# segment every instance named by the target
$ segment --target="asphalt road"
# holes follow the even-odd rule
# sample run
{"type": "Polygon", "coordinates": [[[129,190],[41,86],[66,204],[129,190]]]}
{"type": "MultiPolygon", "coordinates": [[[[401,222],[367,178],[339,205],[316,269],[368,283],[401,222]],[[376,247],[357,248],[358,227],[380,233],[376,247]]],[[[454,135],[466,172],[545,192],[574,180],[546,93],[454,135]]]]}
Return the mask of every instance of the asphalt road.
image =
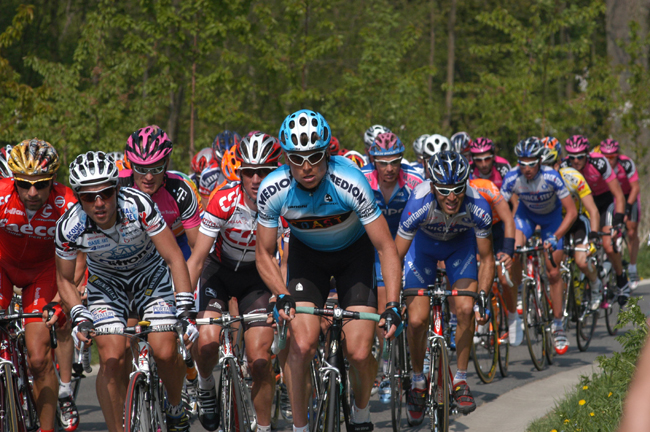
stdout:
{"type": "MultiPolygon", "coordinates": [[[[599,319],[595,334],[590,346],[586,352],[579,352],[575,342],[575,329],[568,334],[571,345],[568,352],[562,356],[555,356],[554,364],[541,371],[537,371],[532,364],[525,342],[519,347],[511,347],[510,352],[509,374],[508,378],[502,378],[498,372],[494,381],[487,385],[481,383],[475,373],[471,361],[468,373],[468,382],[478,405],[486,404],[512,389],[529,384],[557,373],[594,363],[598,356],[609,354],[620,349],[620,344],[612,337],[608,335],[605,326],[604,319],[599,319]]],[[[81,423],[77,431],[106,431],[106,426],[95,393],[95,376],[89,376],[83,381],[77,401],[78,408],[81,415],[81,423]]],[[[391,422],[390,405],[384,404],[379,401],[378,396],[374,396],[371,401],[371,414],[376,431],[392,431],[391,422]]],[[[650,283],[642,283],[632,295],[644,297],[641,306],[646,314],[650,314],[650,283]]],[[[193,418],[191,431],[204,431],[197,418],[193,418]]],[[[281,422],[280,428],[290,432],[292,426],[286,422],[281,422]]],[[[451,430],[465,430],[463,426],[457,423],[452,425],[451,430]]],[[[413,429],[417,430],[430,428],[427,420],[421,426],[413,429]]],[[[403,412],[402,428],[409,428],[403,412]]],[[[454,366],[455,358],[450,363],[454,366]]]]}

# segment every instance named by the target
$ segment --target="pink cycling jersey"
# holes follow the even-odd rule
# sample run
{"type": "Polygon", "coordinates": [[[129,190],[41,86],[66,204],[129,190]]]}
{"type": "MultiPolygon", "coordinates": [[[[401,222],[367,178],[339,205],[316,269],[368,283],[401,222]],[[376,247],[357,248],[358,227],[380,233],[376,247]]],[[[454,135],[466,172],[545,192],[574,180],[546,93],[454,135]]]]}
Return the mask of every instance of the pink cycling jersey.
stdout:
{"type": "Polygon", "coordinates": [[[638,182],[639,180],[638,172],[634,163],[630,158],[624,155],[619,155],[617,164],[614,168],[614,171],[621,186],[624,195],[626,196],[630,194],[631,190],[631,182],[638,182]]]}
{"type": "Polygon", "coordinates": [[[489,180],[497,186],[497,188],[501,188],[505,175],[511,170],[511,166],[508,161],[504,158],[499,156],[495,156],[494,162],[491,171],[488,176],[484,176],[475,165],[473,168],[471,178],[476,179],[485,179],[489,180]]]}
{"type": "MultiPolygon", "coordinates": [[[[608,184],[617,178],[606,157],[599,153],[591,152],[588,156],[585,165],[580,172],[584,177],[592,191],[592,196],[597,196],[611,191],[610,190],[608,184]]],[[[561,167],[572,167],[567,157],[562,163],[561,167]]]]}

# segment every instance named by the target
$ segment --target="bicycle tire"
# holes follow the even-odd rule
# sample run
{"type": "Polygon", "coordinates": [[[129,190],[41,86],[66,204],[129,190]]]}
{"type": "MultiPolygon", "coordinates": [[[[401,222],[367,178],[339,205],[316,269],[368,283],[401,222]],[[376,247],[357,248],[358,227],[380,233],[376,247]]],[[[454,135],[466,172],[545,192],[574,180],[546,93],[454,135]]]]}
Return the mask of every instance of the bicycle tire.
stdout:
{"type": "Polygon", "coordinates": [[[390,382],[391,394],[390,402],[391,408],[391,423],[394,432],[399,432],[401,429],[401,417],[405,394],[403,386],[403,362],[401,350],[401,338],[403,338],[403,333],[389,342],[389,365],[388,374],[390,382]]]}
{"type": "Polygon", "coordinates": [[[450,398],[451,383],[450,378],[449,361],[446,346],[437,340],[435,340],[430,351],[430,376],[428,400],[431,422],[431,432],[447,432],[449,428],[450,398]]]}
{"type": "Polygon", "coordinates": [[[496,315],[493,305],[494,296],[491,293],[488,301],[489,319],[486,324],[481,326],[475,322],[475,330],[471,347],[471,354],[476,371],[481,381],[487,384],[491,383],[495,376],[498,363],[498,344],[499,340],[498,336],[496,315]]]}
{"type": "Polygon", "coordinates": [[[3,430],[10,431],[25,432],[27,429],[22,415],[19,415],[23,408],[18,404],[19,396],[16,380],[11,367],[8,363],[3,363],[0,367],[0,375],[2,375],[2,381],[3,387],[0,391],[2,392],[2,396],[1,400],[3,405],[0,409],[4,410],[5,415],[3,419],[3,430]]]}
{"type": "Polygon", "coordinates": [[[551,330],[554,317],[552,309],[549,303],[550,295],[550,291],[548,294],[548,298],[544,297],[541,302],[542,304],[543,327],[545,336],[546,348],[545,352],[546,358],[548,365],[552,365],[554,361],[555,352],[554,341],[551,330]]]}
{"type": "Polygon", "coordinates": [[[150,407],[146,395],[148,391],[147,379],[145,373],[137,371],[132,376],[128,384],[124,410],[124,432],[155,432],[152,427],[152,421],[150,407]]]}
{"type": "Polygon", "coordinates": [[[281,411],[280,407],[281,401],[281,390],[282,378],[280,370],[279,361],[276,355],[272,359],[272,365],[273,371],[275,378],[275,388],[273,393],[273,397],[271,411],[271,428],[274,430],[278,428],[279,420],[281,416],[281,411]]]}
{"type": "Polygon", "coordinates": [[[224,363],[221,369],[220,387],[217,393],[221,403],[221,429],[225,432],[230,432],[235,431],[236,427],[235,397],[234,390],[230,376],[229,368],[228,364],[224,363]]]}
{"type": "Polygon", "coordinates": [[[576,339],[578,348],[582,352],[586,351],[593,337],[597,323],[598,317],[598,312],[589,310],[589,299],[591,291],[588,285],[584,283],[583,290],[583,300],[581,305],[578,309],[578,318],[576,324],[576,339]]]}
{"type": "Polygon", "coordinates": [[[20,396],[21,408],[24,420],[26,431],[36,431],[39,427],[39,419],[37,412],[36,403],[33,394],[31,381],[27,372],[28,368],[25,356],[26,348],[24,345],[24,335],[17,340],[17,346],[18,380],[16,381],[22,383],[17,388],[20,396]],[[23,410],[23,405],[26,407],[23,410]]]}
{"type": "Polygon", "coordinates": [[[531,358],[536,369],[541,370],[544,368],[546,359],[545,350],[546,352],[546,336],[543,319],[543,302],[540,306],[536,286],[527,281],[524,285],[522,297],[523,303],[523,311],[524,333],[531,358]]]}
{"type": "Polygon", "coordinates": [[[316,432],[340,432],[339,391],[337,380],[333,372],[327,371],[321,384],[321,398],[319,401],[317,412],[315,419],[315,427],[313,430],[316,432]]]}
{"type": "MultiPolygon", "coordinates": [[[[499,370],[502,377],[507,377],[508,375],[509,354],[510,346],[509,338],[504,338],[501,336],[507,334],[509,330],[508,319],[508,312],[500,297],[496,297],[496,307],[495,314],[497,318],[498,340],[498,354],[499,370]]],[[[516,311],[512,313],[516,313],[516,311]]]]}
{"type": "Polygon", "coordinates": [[[615,327],[618,321],[620,310],[620,306],[615,294],[617,289],[616,282],[616,277],[612,268],[609,273],[608,282],[607,280],[606,298],[604,299],[607,303],[607,307],[605,309],[605,317],[606,327],[609,335],[614,336],[616,335],[618,331],[615,327]]]}

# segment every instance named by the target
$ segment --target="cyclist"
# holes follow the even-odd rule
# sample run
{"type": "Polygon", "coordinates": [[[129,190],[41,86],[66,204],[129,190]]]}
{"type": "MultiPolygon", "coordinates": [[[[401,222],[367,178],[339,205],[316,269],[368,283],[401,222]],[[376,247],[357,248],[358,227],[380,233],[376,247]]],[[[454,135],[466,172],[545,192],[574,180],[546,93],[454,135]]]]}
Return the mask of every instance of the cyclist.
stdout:
{"type": "Polygon", "coordinates": [[[458,132],[453,134],[450,139],[453,150],[464,156],[467,160],[471,162],[470,153],[470,148],[471,138],[467,132],[458,132]]]}
{"type": "Polygon", "coordinates": [[[125,169],[119,172],[119,186],[124,187],[132,187],[148,194],[157,206],[166,223],[170,227],[185,258],[188,259],[197,237],[201,218],[202,207],[192,187],[191,182],[176,174],[167,171],[173,147],[172,142],[164,131],[157,126],[153,125],[139,129],[128,137],[125,153],[133,169],[125,169]]]}
{"type": "Polygon", "coordinates": [[[424,178],[426,169],[425,167],[426,163],[424,156],[423,149],[423,144],[425,140],[429,137],[429,134],[423,134],[416,139],[413,143],[413,149],[416,155],[416,161],[411,164],[416,171],[420,176],[424,178]]]}
{"type": "Polygon", "coordinates": [[[130,164],[128,163],[128,159],[125,158],[125,154],[123,152],[117,151],[113,151],[115,152],[111,152],[107,153],[107,156],[112,157],[115,162],[117,167],[120,172],[124,169],[130,169],[130,164]]]}
{"type": "MultiPolygon", "coordinates": [[[[14,178],[0,178],[0,310],[6,310],[11,302],[14,285],[22,289],[23,312],[29,313],[53,310],[57,316],[48,326],[57,320],[61,325],[65,319],[58,301],[54,257],[54,234],[56,221],[68,207],[72,206],[76,201],[71,190],[55,181],[60,162],[57,152],[50,143],[35,138],[23,141],[12,148],[7,157],[7,165],[14,178]]],[[[58,382],[53,366],[49,334],[42,319],[30,318],[25,321],[25,337],[29,368],[33,378],[34,394],[42,432],[54,430],[58,382]]],[[[62,410],[61,419],[65,430],[76,430],[80,418],[70,390],[72,360],[72,354],[68,351],[69,356],[61,355],[60,361],[63,386],[63,396],[59,402],[62,410]]],[[[70,333],[61,328],[58,332],[59,344],[70,346],[70,333]]]]}
{"type": "MultiPolygon", "coordinates": [[[[255,240],[257,209],[257,192],[263,179],[278,167],[281,149],[276,138],[262,133],[258,133],[248,138],[244,138],[236,147],[236,156],[241,162],[241,182],[218,191],[212,195],[203,219],[195,248],[188,262],[192,287],[200,278],[199,307],[199,317],[220,317],[223,310],[228,310],[228,302],[231,297],[237,297],[240,313],[266,312],[271,294],[261,278],[255,266],[255,240]]],[[[246,324],[244,337],[247,357],[253,380],[252,394],[260,432],[270,432],[271,406],[275,381],[271,368],[270,349],[273,340],[273,330],[265,321],[246,324]]],[[[199,327],[199,338],[196,345],[194,357],[199,369],[199,418],[204,428],[211,431],[216,430],[219,424],[219,419],[215,384],[212,372],[218,361],[218,345],[220,328],[213,325],[199,327]]]]}
{"type": "Polygon", "coordinates": [[[481,178],[490,180],[500,189],[504,176],[512,169],[507,160],[497,155],[494,143],[488,138],[480,137],[471,141],[469,147],[472,159],[472,164],[474,168],[471,174],[473,178],[481,178]]]}
{"type": "MultiPolygon", "coordinates": [[[[477,286],[486,293],[491,288],[494,274],[494,260],[491,231],[492,215],[489,203],[474,189],[468,186],[469,164],[464,157],[453,151],[441,151],[428,160],[429,179],[415,188],[402,214],[397,235],[395,240],[400,259],[406,257],[404,288],[425,288],[435,282],[437,262],[444,260],[452,289],[477,291],[477,286]],[[482,265],[477,271],[476,253],[479,253],[482,265]]],[[[426,401],[426,381],[423,370],[429,311],[429,299],[425,297],[410,297],[407,302],[409,320],[407,330],[413,372],[411,388],[407,396],[407,414],[412,425],[422,423],[426,401]]],[[[456,337],[457,353],[457,371],[454,378],[453,391],[460,412],[468,414],[477,408],[466,380],[467,368],[474,326],[472,316],[473,300],[467,297],[456,297],[454,301],[458,324],[456,337]]]]}
{"type": "Polygon", "coordinates": [[[369,148],[372,146],[377,135],[381,133],[387,133],[391,132],[387,127],[380,125],[376,124],[368,128],[364,134],[365,155],[363,156],[365,161],[364,165],[369,165],[370,161],[368,154],[369,148]]]}
{"type": "MultiPolygon", "coordinates": [[[[282,319],[289,319],[290,338],[284,376],[287,381],[293,414],[294,431],[303,432],[308,428],[307,412],[309,368],[317,347],[321,321],[318,316],[285,314],[284,307],[311,306],[322,308],[330,290],[330,277],[336,278],[339,303],[341,307],[357,311],[376,312],[377,298],[374,283],[374,245],[380,257],[389,302],[379,324],[389,315],[394,325],[385,337],[392,337],[401,320],[397,310],[399,297],[401,268],[387,223],[373,196],[373,192],[363,174],[347,159],[327,154],[332,130],[321,114],[308,110],[299,110],[285,119],[280,130],[280,142],[289,162],[270,174],[261,184],[257,198],[259,213],[257,236],[256,261],[259,272],[268,287],[278,298],[276,306],[282,319]],[[274,255],[280,215],[286,219],[291,228],[287,284],[283,278],[274,255]]],[[[374,337],[375,322],[356,320],[346,324],[344,350],[352,369],[350,374],[355,401],[351,411],[355,431],[372,431],[369,409],[369,400],[378,365],[371,353],[374,337]]]]}
{"type": "MultiPolygon", "coordinates": [[[[132,303],[141,319],[148,321],[153,325],[174,325],[180,319],[186,329],[185,334],[190,342],[199,334],[192,322],[194,314],[194,299],[189,279],[189,274],[182,253],[156,205],[147,194],[136,189],[118,186],[118,171],[113,161],[102,152],[88,152],[78,156],[70,165],[70,183],[79,201],[58,220],[56,227],[56,250],[57,282],[60,294],[65,304],[70,306],[73,329],[72,334],[77,346],[89,342],[88,336],[96,329],[116,333],[121,332],[126,325],[132,303]],[[79,294],[74,287],[75,259],[79,252],[85,252],[89,271],[87,287],[88,308],[82,305],[79,294]]],[[[97,378],[97,396],[109,431],[121,431],[126,390],[129,378],[125,340],[117,334],[102,334],[95,337],[100,361],[100,368],[97,378]]],[[[177,350],[176,332],[158,332],[150,334],[148,340],[152,348],[160,376],[167,392],[167,431],[189,431],[189,421],[181,400],[181,392],[186,368],[177,350]]]]}
{"type": "MultiPolygon", "coordinates": [[[[624,222],[626,202],[621,186],[607,159],[602,154],[593,152],[589,153],[589,142],[587,138],[580,135],[576,135],[567,139],[565,149],[569,156],[561,162],[562,167],[572,167],[582,174],[590,187],[597,207],[600,214],[600,228],[604,232],[609,234],[613,227],[616,232],[614,238],[619,233],[624,222]],[[615,203],[613,216],[608,218],[607,213],[611,203],[615,203]]],[[[612,236],[604,236],[602,240],[603,246],[614,269],[617,276],[617,286],[620,305],[624,305],[629,297],[630,289],[626,275],[624,271],[620,252],[615,252],[613,243],[612,236]]]]}
{"type": "MultiPolygon", "coordinates": [[[[641,216],[639,176],[634,161],[627,156],[620,154],[620,147],[618,142],[612,139],[608,139],[600,143],[600,151],[608,160],[616,175],[619,182],[626,201],[625,210],[629,252],[630,256],[630,263],[628,267],[628,273],[630,281],[630,286],[632,290],[636,289],[639,281],[638,271],[636,265],[639,246],[638,225],[641,216]]],[[[612,214],[613,218],[614,204],[611,204],[608,209],[608,214],[612,214]]]]}
{"type": "Polygon", "coordinates": [[[191,171],[190,177],[198,190],[199,186],[200,174],[207,168],[219,167],[221,164],[221,154],[216,152],[214,149],[207,147],[198,151],[191,161],[191,171]]]}
{"type": "Polygon", "coordinates": [[[366,160],[363,155],[362,156],[359,152],[352,150],[350,150],[345,152],[342,156],[343,156],[351,161],[360,169],[364,167],[366,163],[366,160]]]}
{"type": "MultiPolygon", "coordinates": [[[[568,167],[560,168],[561,145],[555,137],[546,137],[541,140],[545,146],[545,151],[542,157],[542,163],[560,172],[565,185],[571,194],[578,213],[578,217],[565,236],[573,235],[574,245],[585,245],[598,239],[597,233],[600,227],[600,216],[588,184],[582,175],[575,169],[568,167]]],[[[589,279],[592,293],[590,306],[593,311],[599,307],[602,295],[602,283],[595,268],[590,270],[587,261],[587,253],[583,251],[574,251],[574,257],[579,268],[589,279]]]]}
{"type": "Polygon", "coordinates": [[[8,178],[13,177],[11,170],[7,162],[8,154],[9,156],[12,147],[8,146],[6,146],[10,148],[7,152],[6,148],[0,148],[0,178],[8,178]]]}
{"type": "MultiPolygon", "coordinates": [[[[376,136],[374,144],[368,150],[369,158],[375,170],[364,173],[374,193],[374,197],[386,220],[392,237],[396,235],[402,211],[411,194],[412,190],[424,180],[410,166],[401,163],[405,149],[400,139],[394,133],[383,133],[376,136]]],[[[386,300],[386,292],[379,257],[375,253],[375,271],[377,287],[378,313],[383,313],[386,300]]],[[[376,380],[373,391],[381,386],[390,386],[389,380],[385,378],[382,383],[376,380]]],[[[377,327],[377,336],[379,340],[379,346],[383,348],[383,331],[377,327]]],[[[387,374],[387,364],[384,362],[384,374],[387,374]]]]}
{"type": "MultiPolygon", "coordinates": [[[[516,205],[516,199],[512,197],[517,195],[519,203],[515,214],[516,232],[516,247],[523,246],[532,235],[537,225],[540,226],[545,249],[552,254],[555,263],[560,263],[563,258],[563,238],[577,218],[577,210],[559,173],[548,166],[541,165],[541,160],[545,152],[545,147],[537,137],[531,137],[518,143],[514,149],[519,161],[518,166],[508,173],[503,181],[501,192],[505,199],[516,205]],[[563,218],[563,207],[567,212],[563,218]]],[[[568,350],[568,341],[562,323],[562,303],[564,288],[559,266],[554,267],[546,256],[546,268],[551,289],[551,299],[553,307],[554,321],[552,327],[556,352],[561,355],[568,350]]],[[[521,260],[516,259],[513,264],[513,281],[515,286],[519,286],[522,277],[521,260]]]]}
{"type": "MultiPolygon", "coordinates": [[[[221,185],[226,179],[226,178],[221,169],[221,163],[217,166],[206,167],[201,173],[199,177],[199,192],[201,196],[204,208],[208,202],[210,194],[216,186],[221,185]]],[[[241,141],[241,137],[235,132],[226,130],[216,136],[214,142],[213,140],[212,148],[217,156],[221,155],[225,156],[226,152],[241,141]]]]}

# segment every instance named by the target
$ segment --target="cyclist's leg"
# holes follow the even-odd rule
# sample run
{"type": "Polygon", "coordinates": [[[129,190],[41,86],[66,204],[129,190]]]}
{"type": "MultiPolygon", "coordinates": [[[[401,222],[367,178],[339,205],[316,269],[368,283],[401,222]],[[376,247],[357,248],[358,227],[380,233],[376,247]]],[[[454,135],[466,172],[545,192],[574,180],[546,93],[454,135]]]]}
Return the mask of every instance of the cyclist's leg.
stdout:
{"type": "Polygon", "coordinates": [[[123,337],[118,335],[101,335],[94,338],[98,350],[100,367],[96,380],[96,390],[98,399],[108,431],[123,431],[123,417],[125,397],[129,381],[128,366],[126,359],[126,352],[123,337]]]}
{"type": "MultiPolygon", "coordinates": [[[[611,236],[607,235],[602,237],[603,247],[615,271],[616,275],[620,278],[623,273],[622,259],[621,254],[614,251],[614,247],[611,236]]],[[[606,233],[611,233],[614,208],[614,203],[611,203],[605,211],[601,213],[601,223],[602,231],[606,233]]]]}
{"type": "MultiPolygon", "coordinates": [[[[29,368],[33,378],[34,396],[42,430],[50,430],[54,428],[58,390],[58,382],[54,368],[50,343],[50,332],[40,318],[25,319],[25,338],[29,368]]],[[[44,306],[50,302],[56,294],[55,268],[52,266],[41,271],[23,290],[23,310],[27,313],[42,311],[44,306]]]]}
{"type": "MultiPolygon", "coordinates": [[[[580,270],[589,280],[592,293],[591,304],[591,309],[597,309],[600,303],[600,296],[602,288],[602,284],[598,276],[597,270],[595,266],[589,266],[587,259],[587,252],[583,251],[575,251],[574,255],[576,264],[580,270]]],[[[589,247],[588,237],[590,230],[590,223],[588,218],[584,215],[580,215],[565,237],[565,240],[571,234],[573,235],[574,245],[584,249],[589,247]]]]}
{"type": "MultiPolygon", "coordinates": [[[[556,321],[562,319],[562,307],[565,287],[560,272],[560,263],[562,262],[564,254],[563,247],[563,237],[557,240],[557,249],[552,254],[555,266],[552,265],[547,254],[545,254],[546,264],[546,269],[549,281],[551,294],[551,300],[553,307],[553,314],[556,321]]],[[[562,222],[562,209],[558,208],[549,214],[539,216],[534,220],[541,228],[542,239],[545,240],[553,236],[562,222]]]]}
{"type": "MultiPolygon", "coordinates": [[[[528,238],[532,236],[535,227],[530,219],[527,211],[523,203],[521,201],[514,216],[516,228],[515,237],[515,249],[518,247],[524,246],[528,238]]],[[[513,286],[511,294],[515,296],[518,294],[518,290],[522,280],[522,264],[520,254],[515,254],[511,271],[513,286]]]]}
{"type": "Polygon", "coordinates": [[[638,197],[636,202],[633,204],[631,212],[626,224],[628,240],[628,247],[630,259],[630,263],[628,269],[629,277],[633,284],[633,289],[635,289],[639,280],[637,267],[636,269],[638,252],[640,243],[638,232],[638,226],[640,218],[640,197],[638,197]]]}
{"type": "Polygon", "coordinates": [[[60,421],[64,426],[64,430],[75,430],[79,422],[79,415],[72,392],[72,367],[74,352],[74,344],[71,332],[71,322],[68,317],[64,326],[57,329],[57,335],[58,345],[56,352],[60,382],[58,395],[59,415],[60,421]]]}

